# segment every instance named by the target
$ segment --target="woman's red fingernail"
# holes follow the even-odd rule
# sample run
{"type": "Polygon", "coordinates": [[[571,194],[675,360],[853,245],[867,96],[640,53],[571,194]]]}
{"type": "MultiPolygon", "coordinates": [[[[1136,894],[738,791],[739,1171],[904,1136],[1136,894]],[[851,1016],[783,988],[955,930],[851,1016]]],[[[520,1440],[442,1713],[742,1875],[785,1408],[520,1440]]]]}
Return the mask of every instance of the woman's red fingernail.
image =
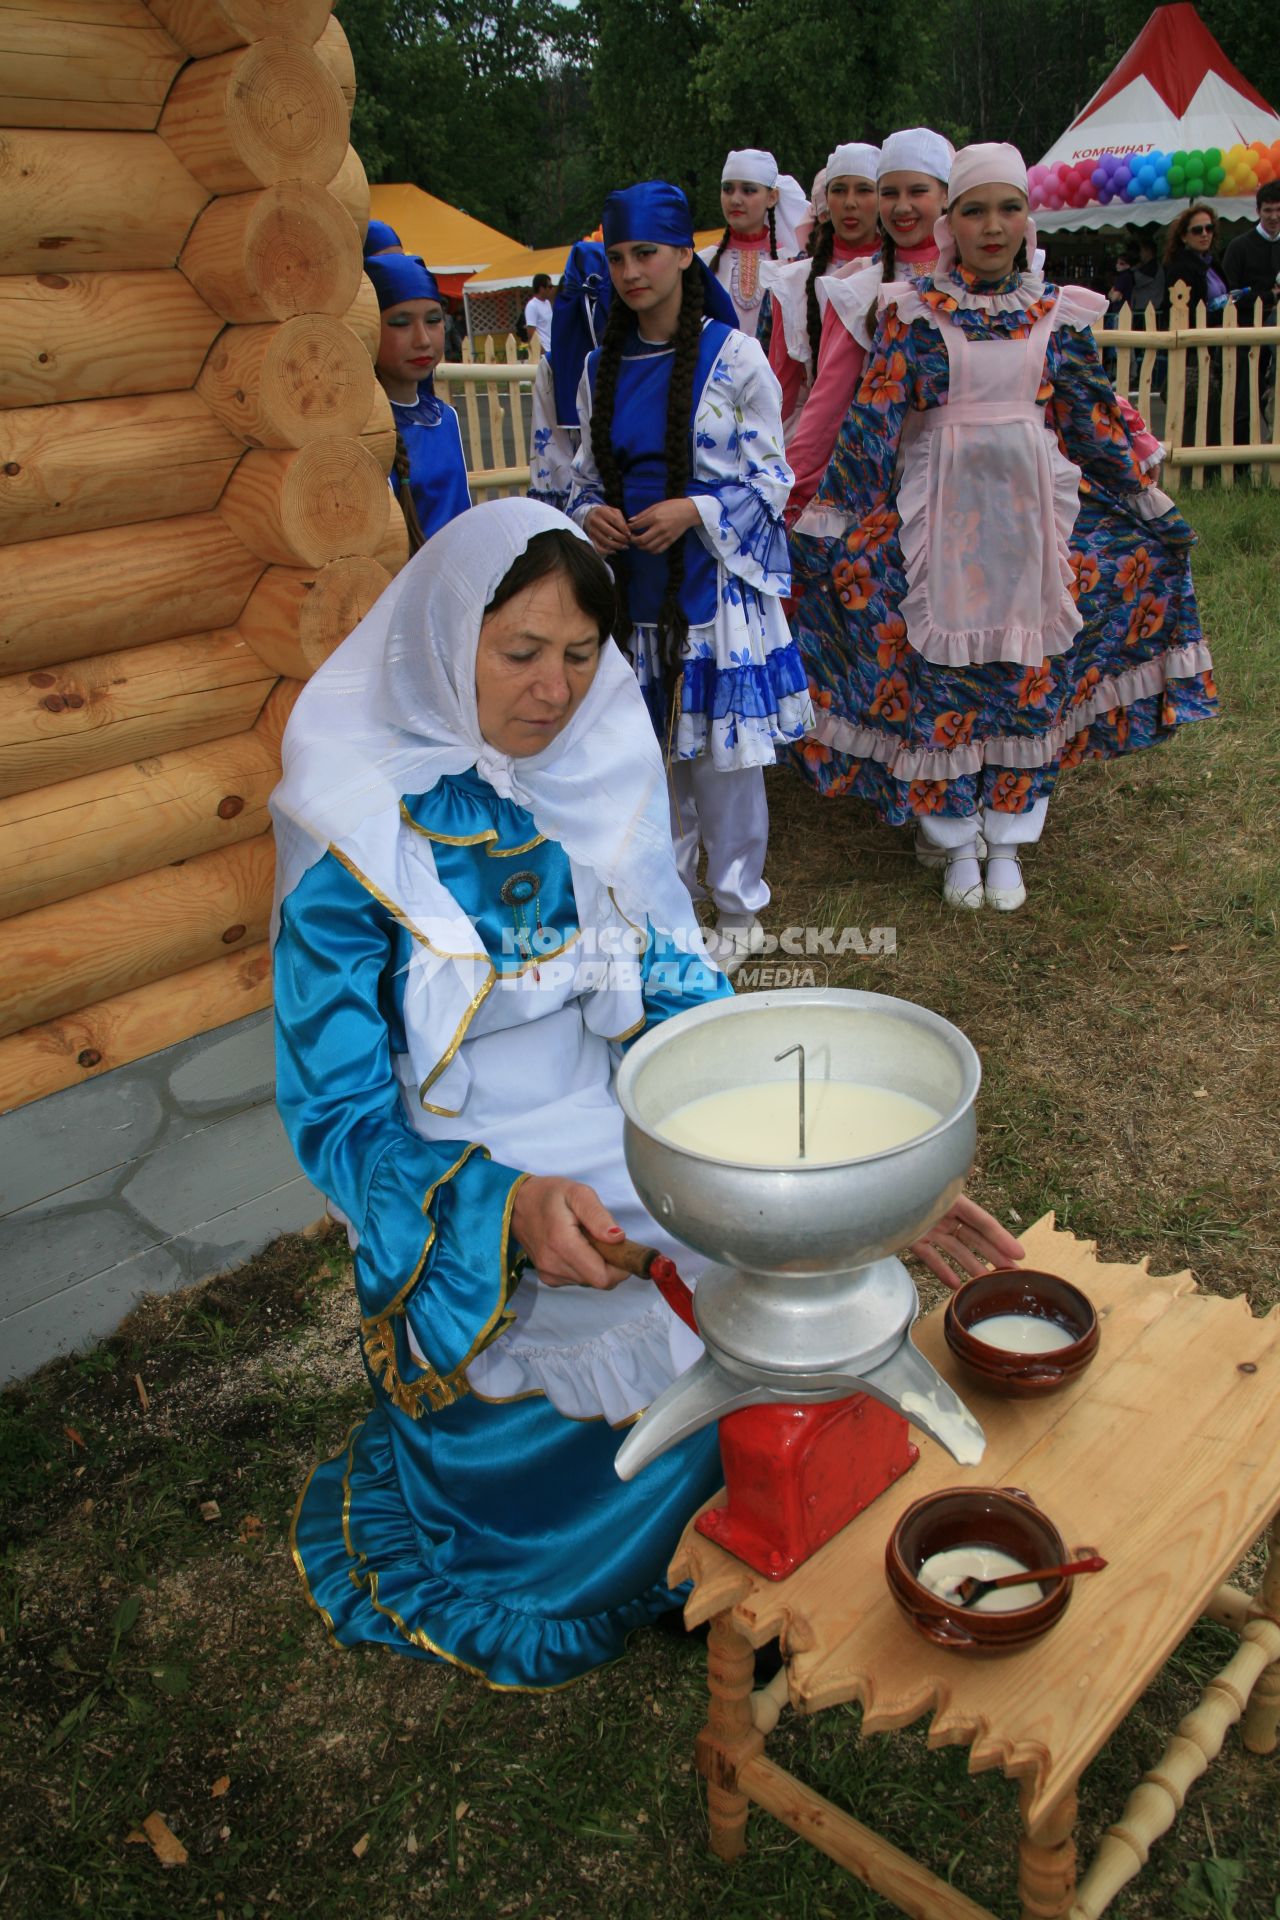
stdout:
{"type": "Polygon", "coordinates": [[[614,1225],[609,1230],[609,1237],[620,1239],[625,1237],[624,1230],[619,1226],[614,1225]]]}

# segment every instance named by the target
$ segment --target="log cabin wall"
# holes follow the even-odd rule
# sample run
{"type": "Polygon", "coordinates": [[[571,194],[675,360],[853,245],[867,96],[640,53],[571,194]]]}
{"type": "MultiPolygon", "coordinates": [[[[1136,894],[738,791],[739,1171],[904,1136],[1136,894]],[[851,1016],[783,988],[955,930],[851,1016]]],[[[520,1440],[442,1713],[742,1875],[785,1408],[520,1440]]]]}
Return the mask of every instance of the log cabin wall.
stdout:
{"type": "Polygon", "coordinates": [[[0,1345],[7,1374],[112,1326],[144,1288],[198,1279],[320,1211],[292,1161],[271,1105],[268,922],[274,869],[266,799],[278,775],[281,733],[300,685],[376,599],[408,552],[386,479],[393,448],[389,409],[372,373],[377,307],[360,263],[368,184],[348,138],[355,69],[328,0],[0,0],[0,1116],[0,1345]]]}

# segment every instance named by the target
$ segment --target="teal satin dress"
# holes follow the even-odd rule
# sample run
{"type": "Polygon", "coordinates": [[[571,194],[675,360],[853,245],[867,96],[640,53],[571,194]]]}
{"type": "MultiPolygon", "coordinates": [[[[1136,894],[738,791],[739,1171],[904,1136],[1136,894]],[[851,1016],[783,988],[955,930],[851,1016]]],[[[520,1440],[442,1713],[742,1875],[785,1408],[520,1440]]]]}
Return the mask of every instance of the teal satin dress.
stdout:
{"type": "MultiPolygon", "coordinates": [[[[306,873],[284,904],[275,956],[278,1105],[301,1165],[352,1226],[362,1354],[374,1401],[338,1456],[315,1467],[298,1500],[291,1544],[308,1597],[339,1644],[379,1643],[415,1657],[451,1661],[499,1688],[555,1688],[620,1655],[628,1633],[676,1603],[664,1571],[685,1522],[721,1481],[715,1429],[694,1437],[624,1484],[613,1471],[621,1433],[602,1419],[564,1418],[540,1392],[496,1404],[469,1391],[467,1365],[508,1332],[515,1289],[535,1286],[509,1228],[520,1166],[499,1163],[479,1141],[422,1138],[410,1122],[395,1061],[405,1053],[403,993],[411,938],[392,910],[332,851],[306,873]]],[[[569,865],[562,848],[539,839],[531,817],[468,772],[403,803],[409,825],[429,835],[438,874],[473,923],[500,975],[522,964],[521,910],[501,896],[512,869],[535,877],[538,921],[568,938],[577,928],[569,865]]],[[[647,1025],[729,989],[721,976],[651,937],[643,963],[647,1025]]]]}

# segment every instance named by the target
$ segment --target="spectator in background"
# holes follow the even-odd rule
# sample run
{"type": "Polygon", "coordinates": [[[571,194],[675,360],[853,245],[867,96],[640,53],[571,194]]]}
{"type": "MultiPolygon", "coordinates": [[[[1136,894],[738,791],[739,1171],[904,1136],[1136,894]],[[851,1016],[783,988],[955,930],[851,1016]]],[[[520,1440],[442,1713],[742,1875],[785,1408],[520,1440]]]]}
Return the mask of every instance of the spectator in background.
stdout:
{"type": "Polygon", "coordinates": [[[466,337],[465,320],[465,311],[461,302],[452,301],[445,303],[444,358],[450,361],[461,361],[466,337]]]}
{"type": "Polygon", "coordinates": [[[1193,319],[1198,304],[1204,302],[1209,324],[1217,324],[1228,297],[1228,285],[1214,253],[1217,230],[1216,216],[1208,206],[1198,203],[1179,216],[1169,231],[1164,260],[1165,280],[1170,293],[1179,282],[1188,286],[1193,319]]]}
{"type": "Polygon", "coordinates": [[[1260,297],[1264,303],[1264,324],[1272,323],[1280,295],[1280,179],[1258,186],[1256,197],[1257,225],[1231,241],[1226,250],[1223,267],[1227,283],[1233,293],[1247,295],[1249,302],[1260,297]]]}
{"type": "Polygon", "coordinates": [[[551,326],[553,310],[551,298],[552,284],[551,277],[543,272],[534,276],[531,296],[525,306],[523,316],[524,338],[527,342],[535,331],[539,338],[542,354],[549,354],[551,346],[551,326]]]}
{"type": "Polygon", "coordinates": [[[1128,243],[1117,258],[1117,268],[1109,294],[1112,304],[1118,306],[1127,302],[1138,324],[1150,305],[1160,311],[1165,305],[1167,296],[1165,274],[1160,262],[1154,233],[1149,230],[1129,230],[1128,243]]]}
{"type": "MultiPolygon", "coordinates": [[[[1212,208],[1197,203],[1179,216],[1169,231],[1164,260],[1166,282],[1170,295],[1181,284],[1189,291],[1191,325],[1196,323],[1198,307],[1203,303],[1207,325],[1220,325],[1223,310],[1228,300],[1228,287],[1214,254],[1217,224],[1212,208]]],[[[1218,445],[1222,440],[1222,424],[1220,420],[1221,350],[1210,350],[1205,440],[1199,444],[1218,445]]],[[[1194,439],[1198,405],[1199,353],[1189,352],[1186,361],[1184,433],[1188,441],[1194,439]]]]}
{"type": "MultiPolygon", "coordinates": [[[[1280,180],[1260,184],[1256,196],[1257,225],[1229,242],[1224,259],[1224,274],[1240,309],[1241,324],[1253,324],[1255,300],[1262,299],[1262,324],[1274,324],[1280,292],[1280,180]]],[[[1241,352],[1238,363],[1235,414],[1235,444],[1248,445],[1252,438],[1247,353],[1241,352]]],[[[1268,347],[1261,352],[1259,367],[1259,404],[1264,409],[1267,390],[1274,386],[1275,354],[1268,347]]]]}

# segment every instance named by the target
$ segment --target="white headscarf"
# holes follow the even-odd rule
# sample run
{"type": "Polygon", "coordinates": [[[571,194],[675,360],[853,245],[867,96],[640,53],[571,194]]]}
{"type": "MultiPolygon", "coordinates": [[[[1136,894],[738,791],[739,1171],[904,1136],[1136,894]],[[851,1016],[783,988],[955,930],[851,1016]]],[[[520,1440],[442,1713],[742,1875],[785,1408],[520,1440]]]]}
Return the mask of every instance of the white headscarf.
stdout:
{"type": "Polygon", "coordinates": [[[417,1083],[437,1111],[459,1108],[470,1078],[459,1048],[450,1065],[445,1055],[493,979],[482,939],[436,875],[430,839],[401,827],[400,798],[429,792],[443,777],[473,768],[498,794],[529,810],[540,833],[562,846],[569,857],[580,926],[609,934],[605,956],[618,962],[584,998],[584,1019],[593,1032],[621,1034],[644,1015],[639,976],[627,929],[650,922],[696,953],[704,950],[689,896],[675,868],[662,756],[635,675],[611,640],[606,640],[592,685],[566,729],[539,754],[515,759],[490,748],[479,731],[474,674],[481,622],[494,591],[534,536],[554,528],[586,540],[566,516],[541,503],[511,498],[478,506],[454,519],[430,539],[300,694],[284,736],[282,778],[271,799],[277,850],[275,936],[280,906],[308,869],[332,848],[393,908],[415,935],[406,1002],[410,1055],[417,1083]]]}
{"type": "Polygon", "coordinates": [[[922,173],[947,183],[955,151],[951,143],[943,136],[928,128],[914,127],[892,132],[885,141],[881,150],[877,173],[878,180],[891,172],[913,172],[922,173]]]}
{"type": "MultiPolygon", "coordinates": [[[[948,188],[948,206],[954,206],[965,193],[978,186],[997,185],[1013,186],[1028,198],[1029,192],[1027,167],[1020,152],[1012,143],[974,143],[960,150],[953,161],[948,188]]],[[[935,224],[934,236],[939,248],[938,272],[946,271],[954,266],[957,256],[955,237],[944,214],[935,224]]],[[[1038,254],[1036,225],[1029,214],[1025,241],[1028,259],[1036,272],[1043,264],[1043,253],[1038,254]]]]}
{"type": "Polygon", "coordinates": [[[813,215],[813,210],[801,184],[792,176],[780,173],[775,156],[766,150],[744,149],[729,151],[722,168],[722,184],[733,179],[759,185],[767,190],[778,189],[778,200],[775,206],[775,229],[779,258],[786,261],[800,248],[799,234],[813,215]]]}
{"type": "Polygon", "coordinates": [[[824,175],[828,182],[845,177],[876,181],[881,152],[879,148],[868,143],[852,143],[841,144],[829,155],[824,175]]]}

